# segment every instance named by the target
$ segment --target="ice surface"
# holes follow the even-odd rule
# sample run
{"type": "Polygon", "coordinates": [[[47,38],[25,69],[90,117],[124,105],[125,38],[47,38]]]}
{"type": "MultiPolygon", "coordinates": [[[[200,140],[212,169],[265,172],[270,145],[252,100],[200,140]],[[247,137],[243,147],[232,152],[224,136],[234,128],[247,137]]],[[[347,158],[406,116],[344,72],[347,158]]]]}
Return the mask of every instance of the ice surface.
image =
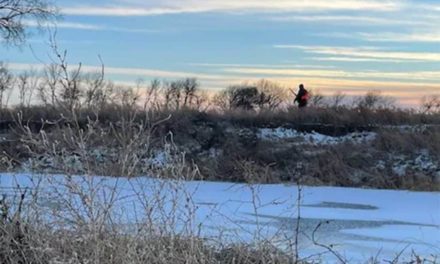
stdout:
{"type": "MultiPolygon", "coordinates": [[[[200,228],[200,235],[215,238],[221,237],[230,242],[251,242],[257,239],[267,239],[283,249],[287,249],[291,241],[285,239],[293,237],[296,224],[298,187],[279,184],[273,185],[252,185],[225,183],[165,181],[144,177],[130,179],[90,176],[81,176],[14,174],[0,174],[0,191],[4,193],[14,192],[18,186],[32,188],[38,183],[47,197],[46,202],[42,201],[42,206],[53,208],[56,198],[54,192],[62,193],[67,192],[66,183],[75,182],[80,187],[89,192],[96,192],[93,187],[99,187],[108,191],[97,192],[96,196],[104,200],[112,190],[116,195],[115,210],[126,225],[141,220],[144,209],[139,193],[147,201],[152,201],[154,197],[162,195],[166,210],[175,210],[181,217],[186,215],[185,211],[189,199],[194,204],[194,225],[200,228]],[[174,207],[171,197],[178,200],[174,207]]],[[[326,187],[304,187],[301,192],[300,250],[303,257],[325,251],[311,241],[312,232],[319,223],[324,223],[315,234],[320,243],[334,245],[334,249],[353,263],[358,263],[379,254],[379,260],[392,260],[397,253],[406,248],[403,257],[408,257],[413,249],[421,256],[440,255],[440,193],[326,187]]],[[[319,257],[330,263],[334,260],[334,256],[327,254],[319,257]]]]}

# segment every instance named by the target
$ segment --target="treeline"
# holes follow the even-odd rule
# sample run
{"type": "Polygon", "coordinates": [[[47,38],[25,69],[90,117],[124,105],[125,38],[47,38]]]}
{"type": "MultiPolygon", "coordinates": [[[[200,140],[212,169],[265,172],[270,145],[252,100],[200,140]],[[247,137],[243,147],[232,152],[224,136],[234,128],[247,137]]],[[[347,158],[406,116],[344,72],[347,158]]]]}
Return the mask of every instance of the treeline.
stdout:
{"type": "MultiPolygon", "coordinates": [[[[116,105],[151,111],[159,110],[166,111],[178,111],[184,109],[191,109],[201,111],[211,110],[226,111],[236,110],[247,111],[267,111],[284,110],[293,106],[293,95],[288,88],[277,83],[266,80],[230,86],[220,91],[210,91],[202,89],[199,81],[195,78],[187,78],[171,81],[154,80],[147,84],[139,80],[136,85],[129,87],[118,85],[104,78],[105,69],[103,64],[99,72],[93,73],[83,73],[81,65],[71,68],[66,61],[66,53],[55,52],[60,62],[50,64],[41,71],[26,71],[19,73],[13,73],[6,64],[0,62],[0,111],[9,108],[28,108],[32,106],[40,106],[59,109],[61,111],[69,113],[82,109],[98,112],[112,105],[116,105]],[[12,96],[18,102],[11,104],[12,96]]],[[[381,109],[396,109],[395,99],[384,96],[378,91],[369,91],[363,96],[353,98],[339,92],[331,96],[325,96],[315,91],[311,91],[309,106],[313,108],[337,108],[374,110],[381,109]]],[[[440,96],[433,96],[422,100],[418,112],[425,113],[440,113],[440,96]]]]}

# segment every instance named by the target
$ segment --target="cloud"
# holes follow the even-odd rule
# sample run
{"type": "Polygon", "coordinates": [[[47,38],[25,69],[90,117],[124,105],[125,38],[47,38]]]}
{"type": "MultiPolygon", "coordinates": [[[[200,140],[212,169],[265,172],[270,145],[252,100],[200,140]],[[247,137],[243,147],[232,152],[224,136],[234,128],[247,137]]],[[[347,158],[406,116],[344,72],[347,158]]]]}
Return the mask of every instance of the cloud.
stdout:
{"type": "Polygon", "coordinates": [[[389,80],[398,80],[421,81],[427,82],[440,83],[440,71],[424,71],[402,72],[389,72],[367,71],[356,71],[334,70],[310,70],[290,69],[254,68],[227,68],[222,71],[229,73],[247,74],[267,76],[286,76],[307,77],[344,78],[348,79],[389,80]]]}
{"type": "Polygon", "coordinates": [[[215,68],[222,67],[232,67],[230,68],[239,67],[244,67],[265,68],[288,68],[286,67],[293,68],[298,68],[319,69],[331,69],[336,67],[334,66],[310,65],[294,64],[295,63],[285,64],[241,64],[221,63],[189,63],[187,64],[192,66],[211,67],[215,68]]]}
{"type": "MultiPolygon", "coordinates": [[[[164,78],[176,78],[197,77],[202,79],[213,80],[222,79],[225,77],[221,75],[199,73],[195,72],[169,71],[155,69],[135,68],[109,67],[105,66],[105,75],[119,75],[141,77],[164,78]]],[[[19,71],[24,70],[33,69],[37,70],[41,70],[45,69],[45,64],[12,63],[9,63],[8,68],[19,71]]],[[[87,73],[92,73],[101,72],[101,66],[86,65],[82,65],[81,68],[82,72],[87,73]]]]}
{"type": "Polygon", "coordinates": [[[198,12],[209,11],[205,10],[196,8],[192,9],[182,9],[160,8],[146,8],[134,7],[112,6],[104,7],[88,6],[81,6],[77,7],[65,7],[61,9],[61,12],[66,15],[85,16],[150,16],[171,14],[186,13],[198,12]]]}
{"type": "Polygon", "coordinates": [[[393,59],[383,59],[365,58],[345,57],[312,57],[309,59],[316,61],[324,61],[343,62],[390,62],[395,63],[406,62],[405,60],[393,59]]]}
{"type": "Polygon", "coordinates": [[[277,76],[295,76],[318,77],[344,77],[344,71],[326,70],[310,70],[288,69],[275,69],[265,68],[267,69],[261,68],[226,68],[222,70],[228,73],[249,74],[254,75],[277,76]]]}
{"type": "Polygon", "coordinates": [[[375,0],[315,0],[311,1],[307,0],[282,0],[272,1],[250,0],[224,0],[220,1],[214,0],[189,0],[173,1],[169,0],[145,2],[147,1],[126,1],[125,6],[113,1],[106,5],[87,5],[67,6],[61,7],[61,13],[68,15],[109,16],[148,16],[187,13],[218,12],[293,12],[314,11],[314,12],[323,11],[352,10],[389,11],[400,9],[400,2],[396,0],[381,1],[375,0]]]}
{"type": "Polygon", "coordinates": [[[51,24],[41,24],[34,20],[24,20],[23,23],[27,26],[31,27],[50,26],[55,26],[58,28],[76,29],[89,30],[102,30],[105,28],[103,27],[104,26],[81,23],[63,22],[58,22],[55,24],[49,23],[51,24]]]}
{"type": "Polygon", "coordinates": [[[100,31],[113,31],[117,32],[138,33],[151,33],[158,32],[157,30],[145,29],[130,28],[116,27],[110,27],[102,25],[89,24],[85,23],[67,22],[58,22],[55,24],[49,23],[51,24],[41,24],[34,20],[24,20],[23,22],[26,26],[33,27],[47,26],[65,29],[75,29],[79,30],[100,31]]]}
{"type": "MultiPolygon", "coordinates": [[[[277,78],[285,76],[292,77],[328,78],[341,79],[358,79],[379,80],[383,83],[388,82],[385,80],[404,80],[413,81],[418,84],[421,80],[426,84],[436,84],[440,83],[440,71],[392,72],[366,71],[349,71],[332,69],[298,69],[286,68],[282,69],[272,68],[262,68],[240,67],[225,68],[219,69],[218,74],[209,74],[197,72],[169,71],[155,69],[135,68],[109,67],[105,66],[105,74],[113,76],[132,76],[136,78],[142,77],[155,78],[180,78],[195,77],[205,80],[214,82],[219,81],[237,81],[250,79],[269,78],[277,78]]],[[[13,70],[20,71],[32,69],[37,70],[44,70],[46,65],[42,64],[9,63],[7,67],[13,70]]],[[[101,66],[85,65],[81,65],[81,71],[87,73],[95,73],[101,71],[101,66]]]]}
{"type": "Polygon", "coordinates": [[[426,11],[429,11],[440,12],[440,5],[438,4],[422,4],[421,7],[423,9],[426,11]]]}
{"type": "Polygon", "coordinates": [[[287,45],[274,45],[275,48],[284,49],[298,49],[302,50],[307,53],[325,55],[329,55],[335,57],[341,57],[361,58],[366,59],[389,60],[413,61],[436,62],[440,62],[440,53],[426,52],[409,52],[401,51],[381,50],[378,48],[359,47],[361,48],[349,47],[316,46],[287,45]]]}
{"type": "Polygon", "coordinates": [[[424,42],[428,43],[431,42],[440,43],[440,32],[437,28],[432,31],[426,31],[426,27],[422,30],[418,30],[414,32],[405,33],[383,32],[370,33],[362,32],[356,32],[346,33],[338,32],[314,33],[309,35],[316,36],[333,38],[352,39],[359,40],[363,40],[371,42],[424,42]]]}
{"type": "Polygon", "coordinates": [[[370,16],[332,15],[309,15],[307,16],[284,16],[270,17],[269,20],[281,22],[293,22],[314,23],[318,23],[345,24],[350,23],[350,25],[365,25],[369,26],[380,25],[380,26],[387,25],[409,25],[413,26],[418,25],[430,25],[430,22],[422,20],[416,20],[410,19],[406,20],[400,19],[395,19],[395,17],[384,17],[370,16]]]}
{"type": "Polygon", "coordinates": [[[359,35],[362,39],[373,42],[431,42],[440,43],[440,30],[435,32],[426,32],[408,33],[404,34],[398,33],[389,33],[391,32],[385,33],[359,33],[359,35]]]}

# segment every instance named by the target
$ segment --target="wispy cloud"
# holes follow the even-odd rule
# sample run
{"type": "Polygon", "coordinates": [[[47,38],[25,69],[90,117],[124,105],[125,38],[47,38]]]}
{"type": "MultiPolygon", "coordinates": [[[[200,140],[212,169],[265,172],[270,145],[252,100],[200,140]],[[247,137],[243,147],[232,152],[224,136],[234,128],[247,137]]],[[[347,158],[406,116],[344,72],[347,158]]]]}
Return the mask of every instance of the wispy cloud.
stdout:
{"type": "Polygon", "coordinates": [[[429,32],[423,33],[425,32],[408,33],[404,34],[400,33],[393,33],[389,32],[385,33],[359,33],[360,38],[368,41],[375,42],[433,42],[440,43],[440,31],[436,31],[434,32],[429,32]]]}
{"type": "Polygon", "coordinates": [[[75,7],[65,7],[61,9],[63,14],[67,15],[84,16],[149,16],[162,15],[184,13],[190,13],[208,11],[203,9],[195,8],[191,9],[187,8],[186,9],[164,8],[146,8],[138,7],[116,6],[79,6],[75,7]]]}
{"type": "MultiPolygon", "coordinates": [[[[387,80],[400,80],[417,81],[423,81],[427,84],[432,83],[436,84],[440,83],[440,71],[425,71],[401,72],[356,71],[335,70],[315,69],[296,69],[286,68],[282,69],[270,68],[254,68],[248,67],[234,68],[222,68],[215,74],[209,74],[197,72],[168,71],[156,69],[137,68],[105,67],[105,75],[133,76],[137,78],[141,77],[152,78],[177,78],[196,77],[204,80],[217,81],[234,81],[245,80],[251,78],[277,78],[282,76],[295,77],[329,78],[342,79],[363,79],[374,80],[383,82],[387,80]]],[[[32,69],[41,70],[45,69],[45,64],[9,63],[8,67],[13,70],[19,71],[32,69]]],[[[101,71],[101,67],[90,65],[82,65],[81,70],[86,73],[95,73],[101,71]]]]}
{"type": "Polygon", "coordinates": [[[307,53],[333,56],[340,57],[361,58],[366,59],[389,60],[415,61],[436,62],[440,61],[440,53],[426,52],[416,52],[400,51],[382,50],[378,48],[368,48],[342,47],[320,46],[312,46],[290,45],[274,45],[275,48],[286,49],[298,49],[302,50],[307,53]]]}
{"type": "Polygon", "coordinates": [[[373,0],[335,0],[331,1],[325,0],[316,0],[312,1],[306,0],[282,0],[272,1],[250,0],[225,0],[221,1],[209,0],[190,0],[174,1],[168,0],[147,2],[139,0],[126,1],[124,6],[113,1],[106,5],[66,6],[61,8],[62,13],[69,15],[117,16],[148,16],[184,13],[217,12],[266,12],[270,11],[281,12],[313,11],[354,10],[363,10],[386,11],[396,10],[400,8],[400,1],[394,0],[383,1],[373,0]]]}
{"type": "MultiPolygon", "coordinates": [[[[392,59],[384,59],[366,58],[346,57],[312,57],[308,59],[310,59],[314,61],[323,61],[342,62],[383,62],[387,63],[391,62],[392,63],[396,63],[407,62],[406,60],[392,59]]],[[[413,61],[416,62],[418,61],[413,61]]]]}
{"type": "Polygon", "coordinates": [[[427,42],[425,43],[434,42],[440,42],[440,31],[436,28],[431,31],[426,31],[426,26],[423,30],[419,30],[412,32],[403,33],[387,32],[377,32],[373,33],[361,32],[353,32],[349,33],[337,32],[315,33],[309,35],[322,37],[348,39],[361,40],[371,42],[427,42]]]}
{"type": "MultiPolygon", "coordinates": [[[[105,75],[119,75],[141,77],[164,78],[177,78],[196,77],[204,79],[211,79],[215,80],[225,78],[222,75],[208,74],[193,72],[172,71],[168,71],[156,69],[136,68],[109,67],[108,67],[106,65],[105,70],[105,75]]],[[[11,63],[7,66],[13,70],[26,70],[30,69],[43,70],[46,66],[43,64],[38,64],[16,63],[11,63]]],[[[101,71],[101,67],[97,66],[89,65],[82,65],[81,68],[82,72],[89,73],[95,73],[101,71]]]]}
{"type": "Polygon", "coordinates": [[[344,24],[350,23],[350,25],[363,25],[372,26],[395,25],[409,25],[413,26],[418,25],[430,25],[431,23],[427,21],[422,20],[418,20],[408,19],[407,20],[401,19],[397,19],[394,17],[365,16],[361,15],[357,16],[345,15],[315,15],[311,15],[303,16],[284,16],[270,17],[269,20],[281,22],[295,22],[310,23],[319,24],[324,23],[339,24],[343,25],[344,24]]]}
{"type": "Polygon", "coordinates": [[[291,69],[251,68],[227,68],[222,70],[229,73],[248,74],[267,76],[286,76],[309,77],[343,78],[352,79],[383,80],[398,80],[421,81],[437,83],[440,83],[440,71],[423,71],[401,72],[388,72],[366,71],[355,71],[333,70],[309,70],[291,69]]]}
{"type": "Polygon", "coordinates": [[[115,27],[111,27],[103,25],[90,24],[86,23],[68,22],[64,22],[62,21],[55,24],[49,23],[51,24],[41,24],[34,20],[24,20],[23,23],[27,26],[31,27],[35,27],[46,26],[59,28],[64,29],[89,30],[87,31],[113,31],[117,32],[138,33],[151,33],[158,32],[157,30],[147,29],[133,28],[115,27]]]}
{"type": "Polygon", "coordinates": [[[288,64],[287,63],[283,64],[242,64],[220,63],[189,63],[187,64],[192,66],[209,67],[215,68],[224,67],[229,67],[233,68],[235,67],[239,68],[243,67],[264,68],[272,68],[276,69],[281,68],[292,68],[313,69],[331,69],[335,68],[335,66],[313,65],[296,64],[292,63],[288,64]]]}
{"type": "Polygon", "coordinates": [[[49,23],[51,24],[42,24],[34,20],[24,20],[23,23],[27,26],[31,27],[50,26],[55,26],[58,28],[76,29],[89,30],[95,30],[100,31],[98,30],[102,30],[105,28],[103,26],[90,24],[82,23],[62,22],[58,22],[55,24],[49,23]]]}
{"type": "Polygon", "coordinates": [[[277,76],[294,76],[317,77],[344,77],[344,71],[324,70],[310,70],[288,69],[275,69],[265,68],[267,69],[261,68],[226,68],[222,70],[228,73],[249,74],[254,75],[277,76]]]}

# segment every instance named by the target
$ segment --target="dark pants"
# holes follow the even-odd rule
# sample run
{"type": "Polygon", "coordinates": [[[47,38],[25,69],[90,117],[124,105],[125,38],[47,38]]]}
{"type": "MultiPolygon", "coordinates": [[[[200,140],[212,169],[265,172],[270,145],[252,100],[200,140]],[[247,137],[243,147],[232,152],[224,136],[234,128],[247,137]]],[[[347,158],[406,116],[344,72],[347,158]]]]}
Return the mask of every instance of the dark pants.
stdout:
{"type": "Polygon", "coordinates": [[[306,101],[308,100],[300,100],[298,106],[299,108],[303,108],[306,107],[308,102],[306,101]]]}

